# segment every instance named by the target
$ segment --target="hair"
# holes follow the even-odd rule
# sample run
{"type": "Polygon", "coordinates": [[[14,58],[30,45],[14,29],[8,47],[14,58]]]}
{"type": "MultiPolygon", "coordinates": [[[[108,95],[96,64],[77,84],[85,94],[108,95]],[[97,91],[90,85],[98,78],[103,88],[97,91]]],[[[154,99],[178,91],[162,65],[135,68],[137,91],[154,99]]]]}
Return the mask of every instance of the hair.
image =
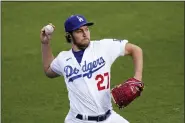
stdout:
{"type": "Polygon", "coordinates": [[[65,38],[66,38],[67,43],[71,43],[72,41],[72,32],[66,32],[65,38]]]}

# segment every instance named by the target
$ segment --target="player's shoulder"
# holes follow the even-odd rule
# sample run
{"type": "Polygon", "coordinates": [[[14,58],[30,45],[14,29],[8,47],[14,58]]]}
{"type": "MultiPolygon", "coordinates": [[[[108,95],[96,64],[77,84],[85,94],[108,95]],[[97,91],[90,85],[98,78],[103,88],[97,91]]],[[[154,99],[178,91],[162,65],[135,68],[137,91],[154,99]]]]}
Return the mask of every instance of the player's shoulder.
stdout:
{"type": "Polygon", "coordinates": [[[109,38],[111,39],[105,38],[104,39],[94,40],[90,42],[96,43],[100,43],[109,41],[113,41],[114,39],[109,38]]]}
{"type": "Polygon", "coordinates": [[[92,44],[97,45],[103,44],[114,40],[112,39],[101,39],[99,40],[95,40],[91,41],[92,44]]]}
{"type": "Polygon", "coordinates": [[[123,40],[121,39],[107,38],[103,38],[105,39],[95,40],[91,42],[94,44],[102,45],[100,44],[105,45],[109,45],[110,43],[110,45],[115,42],[128,42],[128,40],[124,39],[123,40]]]}

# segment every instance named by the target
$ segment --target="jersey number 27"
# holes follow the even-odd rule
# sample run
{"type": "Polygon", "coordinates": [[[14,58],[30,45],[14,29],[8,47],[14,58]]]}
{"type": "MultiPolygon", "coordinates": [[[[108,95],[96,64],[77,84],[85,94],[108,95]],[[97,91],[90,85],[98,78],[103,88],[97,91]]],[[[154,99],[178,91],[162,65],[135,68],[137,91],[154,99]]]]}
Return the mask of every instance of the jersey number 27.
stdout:
{"type": "Polygon", "coordinates": [[[99,81],[97,82],[97,87],[99,91],[104,90],[104,89],[109,89],[110,82],[109,82],[109,73],[107,72],[103,74],[99,74],[95,77],[95,80],[99,81]],[[104,82],[106,81],[107,82],[107,85],[105,86],[104,82]],[[107,81],[106,80],[107,80],[107,81]]]}

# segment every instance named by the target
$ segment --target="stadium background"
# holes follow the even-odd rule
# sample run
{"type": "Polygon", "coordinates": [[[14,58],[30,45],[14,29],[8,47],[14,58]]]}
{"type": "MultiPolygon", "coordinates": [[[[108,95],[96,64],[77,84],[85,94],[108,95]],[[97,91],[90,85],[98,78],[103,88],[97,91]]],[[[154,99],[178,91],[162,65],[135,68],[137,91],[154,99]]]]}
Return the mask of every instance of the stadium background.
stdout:
{"type": "MultiPolygon", "coordinates": [[[[39,34],[41,27],[51,22],[56,26],[52,41],[52,47],[54,55],[57,55],[60,51],[69,49],[70,45],[65,42],[64,35],[64,28],[63,24],[66,18],[73,14],[82,14],[90,21],[96,22],[94,26],[90,28],[91,32],[91,39],[114,38],[123,39],[127,39],[132,43],[139,45],[144,50],[144,70],[143,77],[146,87],[141,97],[136,100],[123,110],[119,110],[114,104],[114,109],[120,114],[132,123],[184,123],[184,2],[1,2],[1,48],[2,54],[1,59],[2,69],[1,82],[2,96],[1,100],[2,106],[2,123],[63,123],[65,117],[69,109],[67,94],[63,78],[57,78],[52,80],[45,77],[43,71],[41,61],[41,54],[39,34]]],[[[133,75],[133,65],[130,57],[121,57],[112,65],[112,72],[111,87],[125,80],[133,75]]]]}

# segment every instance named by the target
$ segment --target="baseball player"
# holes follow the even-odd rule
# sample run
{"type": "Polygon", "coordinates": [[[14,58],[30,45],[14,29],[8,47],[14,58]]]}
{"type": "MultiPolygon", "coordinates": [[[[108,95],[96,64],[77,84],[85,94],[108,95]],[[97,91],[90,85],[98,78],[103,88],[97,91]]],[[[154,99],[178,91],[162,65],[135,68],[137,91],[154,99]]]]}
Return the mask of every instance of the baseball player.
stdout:
{"type": "Polygon", "coordinates": [[[55,57],[53,56],[52,51],[50,45],[51,35],[47,35],[44,31],[44,28],[41,29],[40,38],[42,46],[42,59],[45,75],[50,78],[54,78],[60,76],[64,76],[66,86],[68,91],[68,96],[70,104],[70,108],[68,114],[65,119],[65,123],[95,123],[99,122],[104,123],[129,123],[128,121],[114,111],[112,107],[111,98],[110,80],[111,78],[111,67],[115,60],[120,56],[130,55],[133,59],[134,67],[134,78],[141,81],[142,77],[143,62],[142,49],[135,45],[130,43],[126,40],[108,39],[90,41],[90,33],[89,26],[91,26],[95,23],[89,22],[81,15],[73,15],[66,19],[64,24],[65,28],[67,42],[71,44],[71,49],[67,51],[62,51],[55,57]]]}

